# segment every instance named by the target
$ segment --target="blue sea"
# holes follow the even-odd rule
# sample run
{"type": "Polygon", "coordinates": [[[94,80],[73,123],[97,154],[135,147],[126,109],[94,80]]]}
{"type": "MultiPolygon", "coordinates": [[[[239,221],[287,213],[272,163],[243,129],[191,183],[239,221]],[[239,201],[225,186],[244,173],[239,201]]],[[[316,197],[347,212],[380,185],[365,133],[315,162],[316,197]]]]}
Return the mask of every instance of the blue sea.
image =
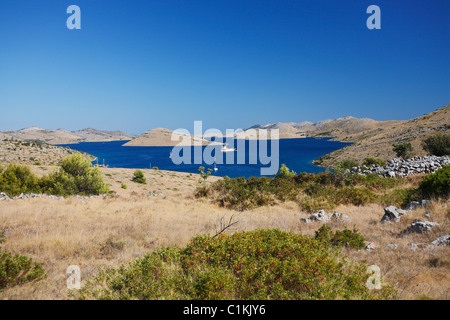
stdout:
{"type": "MultiPolygon", "coordinates": [[[[125,168],[147,169],[155,166],[162,170],[197,173],[200,166],[204,166],[206,169],[213,168],[213,165],[204,164],[193,164],[194,151],[192,146],[191,152],[192,158],[191,164],[185,164],[175,165],[169,157],[173,147],[164,147],[122,146],[128,141],[113,141],[111,142],[86,142],[75,144],[67,144],[61,145],[69,147],[75,150],[86,152],[93,155],[98,158],[98,164],[104,164],[110,167],[125,168]]],[[[297,139],[279,139],[279,165],[284,164],[290,169],[298,173],[303,172],[314,173],[323,172],[325,168],[316,166],[312,164],[313,160],[332,151],[342,148],[348,145],[349,143],[330,141],[329,138],[301,138],[297,139]]],[[[249,154],[249,141],[246,141],[246,164],[236,164],[237,152],[233,152],[235,159],[235,164],[217,164],[218,171],[213,171],[212,175],[234,177],[243,177],[248,178],[252,176],[261,177],[260,168],[271,166],[259,163],[255,164],[248,164],[249,154]]],[[[268,141],[269,158],[271,141],[268,141]]]]}

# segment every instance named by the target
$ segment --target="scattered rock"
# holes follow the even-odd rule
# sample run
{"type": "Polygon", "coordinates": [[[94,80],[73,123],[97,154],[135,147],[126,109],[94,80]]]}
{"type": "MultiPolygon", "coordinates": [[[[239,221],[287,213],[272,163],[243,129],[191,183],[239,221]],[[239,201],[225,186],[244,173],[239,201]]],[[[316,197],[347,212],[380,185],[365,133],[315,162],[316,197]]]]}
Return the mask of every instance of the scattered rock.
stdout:
{"type": "Polygon", "coordinates": [[[422,200],[421,203],[423,208],[427,208],[430,204],[431,205],[432,202],[429,200],[422,200]]]}
{"type": "Polygon", "coordinates": [[[411,225],[409,229],[408,230],[409,232],[420,233],[425,233],[431,231],[432,228],[439,225],[438,223],[426,221],[421,221],[417,219],[411,224],[411,225]]]}
{"type": "Polygon", "coordinates": [[[421,207],[422,206],[420,202],[416,201],[412,201],[408,203],[405,208],[407,210],[415,210],[421,207]]]}
{"type": "Polygon", "coordinates": [[[382,223],[389,222],[396,222],[400,221],[400,216],[408,214],[408,211],[400,209],[394,206],[390,206],[383,209],[385,213],[380,222],[382,223]]]}
{"type": "Polygon", "coordinates": [[[386,249],[397,249],[398,247],[398,245],[396,244],[388,244],[383,247],[386,249]]]}
{"type": "Polygon", "coordinates": [[[443,246],[450,245],[450,234],[449,234],[442,236],[438,238],[432,242],[430,243],[428,247],[432,247],[443,246]]]}
{"type": "Polygon", "coordinates": [[[427,247],[427,244],[425,243],[408,243],[408,245],[410,248],[410,249],[415,251],[416,250],[419,248],[423,248],[427,247]]]}
{"type": "Polygon", "coordinates": [[[349,222],[351,221],[351,219],[348,215],[342,214],[336,211],[333,213],[326,213],[323,209],[313,214],[308,218],[301,218],[300,221],[306,223],[310,223],[314,221],[324,222],[328,222],[333,219],[334,220],[339,220],[349,222]]]}
{"type": "Polygon", "coordinates": [[[379,246],[376,244],[372,242],[370,242],[370,243],[366,245],[365,250],[367,251],[371,251],[378,248],[379,246]]]}

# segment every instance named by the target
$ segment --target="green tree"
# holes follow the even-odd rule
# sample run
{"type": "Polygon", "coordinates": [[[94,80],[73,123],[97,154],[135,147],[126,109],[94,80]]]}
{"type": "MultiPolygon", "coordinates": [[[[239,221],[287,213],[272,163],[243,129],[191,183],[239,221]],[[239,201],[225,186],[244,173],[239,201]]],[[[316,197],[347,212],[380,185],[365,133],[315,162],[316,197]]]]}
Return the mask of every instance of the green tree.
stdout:
{"type": "Polygon", "coordinates": [[[450,153],[450,134],[446,134],[438,133],[437,134],[430,136],[426,138],[422,141],[422,145],[423,149],[429,153],[431,155],[440,156],[449,155],[450,153]]]}
{"type": "Polygon", "coordinates": [[[406,143],[401,143],[393,144],[393,150],[396,154],[397,157],[400,157],[404,159],[407,159],[412,157],[414,153],[414,149],[410,142],[406,143]]]}
{"type": "Polygon", "coordinates": [[[136,170],[133,175],[132,181],[138,183],[142,184],[146,184],[146,179],[143,172],[140,170],[136,170]]]}
{"type": "Polygon", "coordinates": [[[382,166],[386,165],[386,161],[383,159],[371,157],[369,157],[365,159],[362,164],[368,167],[373,166],[371,165],[378,164],[376,165],[382,166]]]}
{"type": "Polygon", "coordinates": [[[278,178],[288,178],[293,177],[297,175],[297,173],[292,170],[292,171],[284,164],[282,164],[280,168],[278,173],[275,176],[278,178]]]}
{"type": "Polygon", "coordinates": [[[94,167],[89,160],[83,158],[82,154],[74,154],[74,155],[66,157],[61,164],[60,170],[52,173],[49,177],[44,177],[42,180],[43,187],[48,193],[62,195],[72,195],[76,194],[89,195],[95,195],[104,194],[109,192],[109,186],[105,183],[99,167],[94,167]]]}

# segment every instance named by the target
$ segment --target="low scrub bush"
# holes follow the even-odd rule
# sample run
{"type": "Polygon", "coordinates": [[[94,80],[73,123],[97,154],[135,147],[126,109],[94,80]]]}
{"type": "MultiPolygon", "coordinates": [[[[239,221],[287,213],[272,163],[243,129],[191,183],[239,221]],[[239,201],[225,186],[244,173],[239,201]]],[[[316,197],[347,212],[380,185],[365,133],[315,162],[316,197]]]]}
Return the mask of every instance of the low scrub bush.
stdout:
{"type": "MultiPolygon", "coordinates": [[[[42,263],[35,263],[31,258],[21,255],[14,255],[10,252],[0,252],[0,290],[13,286],[33,281],[37,281],[43,279],[46,275],[42,266],[42,263]]],[[[0,231],[0,249],[4,239],[4,235],[0,231]]]]}
{"type": "Polygon", "coordinates": [[[132,180],[133,182],[142,184],[146,184],[146,179],[143,172],[140,170],[136,170],[133,175],[132,180]]]}
{"type": "Polygon", "coordinates": [[[0,176],[0,191],[4,192],[11,196],[16,196],[22,193],[39,193],[41,189],[39,178],[36,177],[31,171],[29,167],[21,165],[14,164],[10,164],[6,169],[0,176]]]}
{"type": "Polygon", "coordinates": [[[338,247],[347,247],[359,250],[365,248],[365,243],[364,238],[357,229],[350,230],[346,228],[343,230],[336,230],[334,234],[333,233],[331,227],[327,225],[322,225],[315,233],[315,239],[324,243],[327,244],[338,247]]]}
{"type": "Polygon", "coordinates": [[[407,142],[408,143],[401,143],[393,144],[393,150],[396,154],[396,156],[405,159],[411,158],[414,154],[414,149],[411,143],[407,142]]]}
{"type": "Polygon", "coordinates": [[[450,165],[447,165],[433,173],[425,176],[419,186],[419,190],[421,194],[425,197],[448,198],[450,194],[450,165]]]}
{"type": "Polygon", "coordinates": [[[90,279],[84,287],[73,295],[77,299],[181,299],[185,300],[204,299],[234,299],[239,300],[250,299],[254,300],[267,299],[372,299],[383,298],[379,291],[369,290],[365,286],[368,276],[365,271],[365,266],[348,260],[337,250],[316,239],[305,236],[284,232],[277,229],[268,229],[234,233],[233,235],[221,234],[216,238],[208,235],[193,237],[185,248],[171,247],[162,248],[119,268],[102,271],[97,277],[90,279]]]}
{"type": "MultiPolygon", "coordinates": [[[[222,206],[239,210],[244,210],[266,205],[273,205],[278,202],[289,201],[298,201],[303,209],[310,211],[322,209],[332,209],[341,204],[363,205],[380,201],[381,197],[378,193],[387,191],[406,183],[406,179],[398,178],[384,178],[374,174],[364,176],[353,174],[326,171],[317,174],[303,173],[296,175],[283,175],[284,178],[253,177],[246,179],[242,177],[231,179],[227,177],[217,181],[208,186],[204,185],[196,190],[195,197],[211,197],[222,206]]],[[[286,173],[291,171],[287,168],[286,173]]]]}
{"type": "Polygon", "coordinates": [[[377,165],[382,166],[386,165],[386,161],[385,160],[380,158],[368,157],[363,161],[362,165],[369,167],[373,165],[377,165]]]}
{"type": "Polygon", "coordinates": [[[61,164],[61,168],[57,171],[55,171],[48,176],[38,177],[32,173],[29,167],[21,165],[10,164],[4,172],[0,174],[0,191],[7,193],[10,196],[15,196],[21,193],[44,193],[64,196],[77,194],[84,195],[96,195],[108,193],[109,187],[105,183],[99,167],[93,167],[89,160],[85,160],[81,154],[75,154],[66,158],[61,164]]]}
{"type": "Polygon", "coordinates": [[[438,133],[437,134],[430,136],[426,138],[422,141],[422,145],[423,149],[429,153],[431,155],[442,156],[446,155],[450,155],[450,134],[446,134],[438,133]]]}

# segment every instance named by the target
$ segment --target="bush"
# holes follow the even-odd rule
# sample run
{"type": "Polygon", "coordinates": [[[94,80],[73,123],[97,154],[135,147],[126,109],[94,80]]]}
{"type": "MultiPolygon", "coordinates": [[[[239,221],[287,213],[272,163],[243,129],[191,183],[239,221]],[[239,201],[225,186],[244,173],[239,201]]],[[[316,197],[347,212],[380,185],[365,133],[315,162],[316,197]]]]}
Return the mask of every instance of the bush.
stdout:
{"type": "Polygon", "coordinates": [[[293,177],[297,175],[294,171],[290,171],[288,167],[284,164],[282,164],[280,168],[278,173],[275,176],[278,178],[288,178],[293,177]]]}
{"type": "Polygon", "coordinates": [[[281,231],[277,229],[267,229],[247,232],[239,232],[229,235],[222,233],[217,238],[208,235],[193,237],[185,248],[169,247],[158,249],[145,256],[117,269],[104,270],[96,277],[88,281],[84,288],[74,294],[76,299],[180,299],[184,300],[205,299],[235,299],[239,300],[284,299],[367,299],[384,298],[374,291],[368,290],[365,285],[368,276],[363,265],[347,261],[340,252],[313,238],[281,231]]]}
{"type": "Polygon", "coordinates": [[[400,143],[396,144],[393,144],[393,150],[396,154],[397,157],[400,157],[404,159],[407,159],[412,157],[414,153],[414,149],[411,143],[400,143]]]}
{"type": "Polygon", "coordinates": [[[352,170],[353,167],[358,167],[359,165],[359,163],[355,160],[350,160],[346,159],[348,160],[344,160],[340,161],[337,165],[337,168],[340,169],[347,170],[345,169],[352,170]]]}
{"type": "Polygon", "coordinates": [[[34,175],[31,171],[29,167],[15,164],[10,164],[6,170],[0,176],[0,191],[6,192],[10,196],[15,196],[21,193],[44,193],[64,196],[77,194],[86,195],[95,195],[108,193],[109,189],[108,185],[104,183],[103,177],[98,167],[93,167],[89,161],[84,159],[79,153],[66,158],[62,163],[59,171],[56,171],[47,176],[40,178],[34,175]]]}
{"type": "Polygon", "coordinates": [[[133,175],[132,181],[136,183],[145,184],[146,184],[146,179],[143,172],[140,170],[136,170],[133,175]]]}
{"type": "Polygon", "coordinates": [[[362,164],[368,167],[369,167],[373,165],[377,165],[382,166],[386,165],[386,161],[384,159],[378,158],[369,157],[365,159],[362,164]]]}
{"type": "Polygon", "coordinates": [[[125,183],[121,182],[121,188],[123,189],[127,189],[127,185],[125,183]]]}
{"type": "Polygon", "coordinates": [[[429,153],[431,155],[442,156],[446,155],[450,155],[450,134],[446,134],[438,133],[437,134],[430,136],[422,141],[422,145],[423,149],[429,153]]]}
{"type": "Polygon", "coordinates": [[[421,194],[425,197],[437,197],[448,198],[450,194],[450,165],[447,165],[433,173],[425,176],[419,186],[419,190],[421,194]]]}
{"type": "Polygon", "coordinates": [[[21,165],[10,164],[4,172],[0,176],[0,191],[4,192],[11,196],[16,196],[22,193],[40,193],[41,188],[39,178],[34,175],[31,171],[29,167],[21,165]]]}
{"type": "Polygon", "coordinates": [[[291,201],[300,201],[300,205],[306,210],[311,211],[322,209],[332,209],[341,204],[361,205],[375,202],[380,200],[380,196],[375,193],[406,183],[406,179],[396,178],[381,178],[375,174],[364,176],[353,174],[344,174],[333,172],[323,172],[315,174],[302,173],[298,175],[283,178],[253,177],[246,179],[242,177],[233,179],[227,178],[217,181],[208,186],[198,187],[195,193],[195,197],[210,197],[222,206],[238,210],[245,210],[266,205],[273,205],[278,202],[291,201]]]}
{"type": "MultiPolygon", "coordinates": [[[[0,252],[0,290],[4,289],[7,287],[38,280],[43,279],[46,275],[42,266],[42,263],[36,263],[32,261],[32,259],[22,255],[14,255],[10,252],[0,252]]],[[[0,232],[0,249],[4,241],[4,236],[2,232],[0,232]]]]}
{"type": "Polygon", "coordinates": [[[330,226],[326,225],[322,225],[315,233],[315,239],[324,243],[327,244],[338,247],[347,247],[359,250],[365,248],[365,244],[364,237],[356,229],[350,230],[346,228],[343,230],[336,230],[334,234],[333,233],[330,226]]]}
{"type": "Polygon", "coordinates": [[[82,154],[76,154],[66,157],[61,164],[61,170],[54,172],[48,177],[44,177],[42,183],[46,192],[53,194],[66,196],[78,194],[85,195],[94,195],[105,194],[109,192],[109,186],[105,183],[101,172],[98,167],[93,167],[90,161],[83,158],[82,154]]]}

